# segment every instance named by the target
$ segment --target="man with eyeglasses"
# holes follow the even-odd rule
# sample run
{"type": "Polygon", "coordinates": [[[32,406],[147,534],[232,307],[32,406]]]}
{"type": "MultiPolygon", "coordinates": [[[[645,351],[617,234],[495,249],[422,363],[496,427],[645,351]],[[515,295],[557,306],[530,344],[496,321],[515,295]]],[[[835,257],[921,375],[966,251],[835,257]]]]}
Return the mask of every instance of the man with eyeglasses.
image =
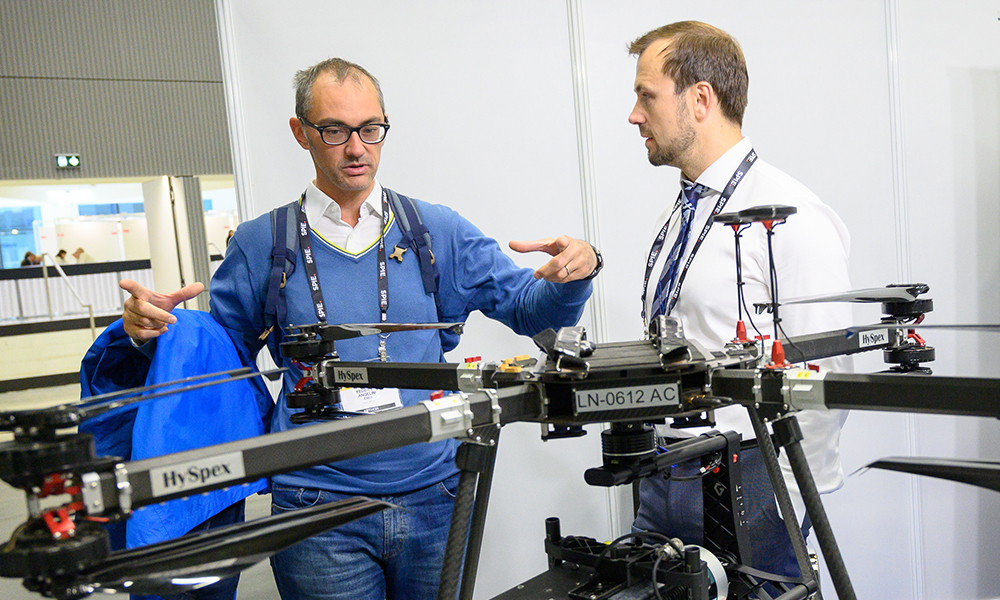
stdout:
{"type": "MultiPolygon", "coordinates": [[[[601,268],[599,254],[589,243],[567,237],[509,244],[516,252],[545,251],[554,258],[537,270],[519,269],[493,240],[446,206],[414,201],[432,237],[434,262],[439,274],[437,298],[425,291],[417,257],[409,253],[387,199],[390,192],[375,179],[389,122],[378,81],[361,66],[334,57],[296,74],[296,115],[288,122],[296,141],[311,155],[317,174],[300,198],[299,223],[312,233],[301,238],[301,247],[315,259],[315,272],[310,276],[309,261],[301,261],[285,285],[288,323],[462,322],[476,309],[525,335],[576,323],[591,292],[590,281],[601,268]]],[[[456,443],[448,441],[412,446],[273,477],[272,512],[280,513],[356,495],[382,498],[399,506],[317,535],[274,556],[271,563],[282,598],[418,599],[436,596],[458,476],[454,461],[456,443]]],[[[278,354],[279,331],[268,334],[264,314],[273,239],[270,215],[264,215],[239,227],[212,282],[211,313],[228,331],[249,361],[266,343],[278,365],[290,367],[270,425],[275,432],[294,428],[284,394],[293,388],[302,371],[278,354]]],[[[429,330],[338,341],[338,354],[347,361],[386,360],[409,362],[441,362],[458,338],[429,330]]],[[[202,290],[199,283],[170,294],[157,294],[128,280],[121,287],[130,293],[123,317],[127,333],[138,344],[154,339],[175,321],[169,310],[202,290]]],[[[429,396],[418,390],[382,390],[375,405],[393,407],[414,405],[429,396]]],[[[367,410],[364,400],[347,392],[342,399],[345,410],[367,410]]]]}

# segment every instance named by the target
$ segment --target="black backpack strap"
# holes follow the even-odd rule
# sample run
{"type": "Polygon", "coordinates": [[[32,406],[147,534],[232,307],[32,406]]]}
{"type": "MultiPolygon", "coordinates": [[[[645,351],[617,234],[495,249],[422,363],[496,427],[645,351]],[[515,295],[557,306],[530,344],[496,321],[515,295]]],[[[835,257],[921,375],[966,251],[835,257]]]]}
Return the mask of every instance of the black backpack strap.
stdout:
{"type": "Polygon", "coordinates": [[[438,290],[438,281],[439,275],[432,250],[432,239],[429,231],[422,221],[415,203],[411,198],[396,193],[386,187],[387,193],[392,209],[398,220],[404,243],[411,247],[417,255],[424,287],[426,293],[436,294],[438,290]]]}
{"type": "Polygon", "coordinates": [[[282,289],[294,271],[299,247],[298,243],[296,210],[299,206],[299,200],[274,209],[270,212],[273,240],[271,255],[271,267],[268,280],[268,287],[263,320],[268,327],[260,338],[265,339],[275,326],[286,322],[286,304],[282,289]]]}

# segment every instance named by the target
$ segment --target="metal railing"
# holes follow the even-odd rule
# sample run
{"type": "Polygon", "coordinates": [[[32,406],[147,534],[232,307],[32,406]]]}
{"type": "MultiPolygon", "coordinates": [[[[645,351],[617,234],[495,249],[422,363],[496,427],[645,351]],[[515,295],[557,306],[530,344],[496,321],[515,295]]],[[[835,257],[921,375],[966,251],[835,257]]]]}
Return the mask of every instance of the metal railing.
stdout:
{"type": "Polygon", "coordinates": [[[49,318],[53,318],[55,316],[52,309],[51,293],[50,288],[48,270],[45,266],[45,259],[48,258],[61,278],[66,284],[70,291],[83,308],[87,309],[89,316],[89,321],[93,341],[97,336],[93,305],[85,303],[75,288],[70,282],[67,276],[59,263],[57,263],[51,255],[47,253],[41,254],[43,270],[42,268],[49,318]]]}

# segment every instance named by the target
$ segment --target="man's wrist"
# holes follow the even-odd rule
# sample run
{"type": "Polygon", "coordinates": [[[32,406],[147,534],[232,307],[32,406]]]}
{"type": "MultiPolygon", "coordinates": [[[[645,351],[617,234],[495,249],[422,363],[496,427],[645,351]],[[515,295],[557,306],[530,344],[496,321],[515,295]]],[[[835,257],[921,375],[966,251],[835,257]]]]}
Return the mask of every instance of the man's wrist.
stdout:
{"type": "Polygon", "coordinates": [[[137,351],[151,359],[156,350],[155,337],[153,340],[141,341],[129,336],[130,343],[137,351]]]}
{"type": "Polygon", "coordinates": [[[587,276],[581,279],[584,281],[591,280],[595,278],[600,272],[603,269],[604,263],[602,256],[599,250],[591,244],[590,245],[594,252],[595,256],[597,260],[597,264],[593,271],[587,276]]]}

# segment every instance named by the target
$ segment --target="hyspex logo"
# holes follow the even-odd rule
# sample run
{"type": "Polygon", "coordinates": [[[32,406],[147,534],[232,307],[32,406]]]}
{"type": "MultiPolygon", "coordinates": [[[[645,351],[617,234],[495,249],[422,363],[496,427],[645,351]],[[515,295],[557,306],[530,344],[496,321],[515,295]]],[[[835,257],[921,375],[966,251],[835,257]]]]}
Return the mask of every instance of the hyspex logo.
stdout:
{"type": "Polygon", "coordinates": [[[150,470],[150,481],[153,495],[157,496],[204,487],[213,484],[242,478],[245,474],[242,453],[238,452],[150,470]]]}
{"type": "Polygon", "coordinates": [[[867,347],[888,343],[888,330],[879,330],[877,331],[865,332],[861,333],[860,343],[861,347],[867,347]]]}

